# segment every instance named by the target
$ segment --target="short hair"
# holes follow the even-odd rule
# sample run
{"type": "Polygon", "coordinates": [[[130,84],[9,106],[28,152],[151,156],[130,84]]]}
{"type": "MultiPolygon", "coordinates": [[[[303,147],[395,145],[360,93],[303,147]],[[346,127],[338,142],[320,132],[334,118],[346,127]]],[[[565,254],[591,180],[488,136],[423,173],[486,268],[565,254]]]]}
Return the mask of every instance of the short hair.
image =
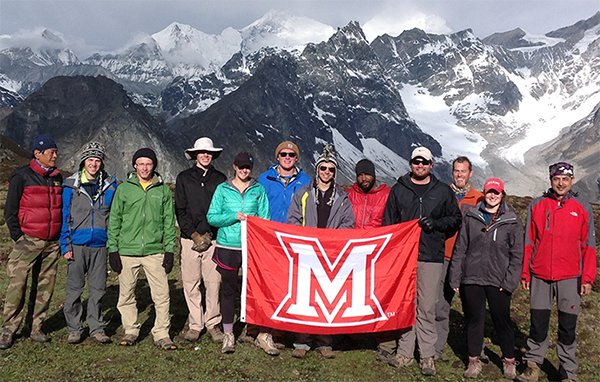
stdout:
{"type": "Polygon", "coordinates": [[[455,163],[462,163],[466,162],[468,163],[469,171],[472,171],[472,164],[468,157],[464,156],[458,156],[452,163],[452,170],[454,170],[455,163]]]}

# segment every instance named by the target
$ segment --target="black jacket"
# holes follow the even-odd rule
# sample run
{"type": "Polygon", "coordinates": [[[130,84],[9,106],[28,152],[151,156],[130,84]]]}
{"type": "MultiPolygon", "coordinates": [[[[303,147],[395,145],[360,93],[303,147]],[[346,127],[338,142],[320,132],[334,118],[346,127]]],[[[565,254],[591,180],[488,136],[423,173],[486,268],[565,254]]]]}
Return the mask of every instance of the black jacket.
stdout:
{"type": "Polygon", "coordinates": [[[522,268],[523,258],[523,228],[522,221],[515,212],[513,208],[503,203],[501,213],[496,221],[486,232],[481,231],[486,225],[481,209],[483,201],[466,213],[455,247],[450,267],[450,287],[455,288],[462,284],[468,284],[500,287],[512,293],[518,286],[522,268]]]}
{"type": "Polygon", "coordinates": [[[218,185],[226,181],[226,176],[211,165],[205,175],[203,170],[194,164],[192,168],[183,171],[177,176],[175,194],[175,206],[176,214],[182,237],[187,239],[191,239],[191,235],[195,232],[202,234],[210,232],[214,239],[217,235],[217,228],[210,226],[206,217],[215,190],[218,185]]]}
{"type": "Polygon", "coordinates": [[[413,190],[411,186],[410,172],[398,179],[397,184],[393,186],[384,211],[383,226],[405,222],[423,217],[428,217],[434,222],[434,230],[430,232],[421,231],[418,261],[443,263],[444,259],[446,232],[451,236],[461,227],[462,215],[453,192],[449,186],[441,182],[434,176],[430,174],[431,180],[424,195],[421,199],[413,190]]]}

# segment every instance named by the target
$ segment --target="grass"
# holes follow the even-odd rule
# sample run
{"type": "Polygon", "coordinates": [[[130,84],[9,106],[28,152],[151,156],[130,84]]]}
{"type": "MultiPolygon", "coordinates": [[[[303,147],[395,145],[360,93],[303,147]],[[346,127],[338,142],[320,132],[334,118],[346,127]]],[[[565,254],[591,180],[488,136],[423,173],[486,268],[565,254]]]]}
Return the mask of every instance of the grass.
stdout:
{"type": "MultiPolygon", "coordinates": [[[[136,346],[128,348],[115,344],[101,345],[87,340],[77,345],[66,344],[67,329],[62,311],[65,296],[66,260],[60,260],[57,282],[48,317],[42,329],[54,339],[50,343],[40,344],[19,335],[12,348],[0,352],[0,382],[45,381],[171,381],[417,381],[462,381],[466,356],[465,333],[460,299],[455,298],[451,316],[451,333],[445,355],[448,361],[436,363],[437,375],[432,377],[422,377],[417,365],[402,369],[396,369],[375,360],[376,344],[371,334],[363,336],[358,350],[339,352],[334,360],[326,360],[314,352],[309,352],[305,360],[291,358],[292,336],[285,337],[288,348],[277,357],[270,357],[253,345],[238,344],[234,354],[222,355],[218,344],[214,344],[204,334],[198,343],[192,344],[183,340],[187,316],[187,312],[182,289],[178,264],[170,275],[172,324],[171,333],[179,347],[176,351],[164,351],[154,347],[150,333],[154,317],[148,285],[143,277],[139,279],[136,292],[142,325],[140,341],[136,346]]],[[[580,364],[579,381],[600,381],[600,367],[597,360],[600,351],[600,294],[596,284],[592,295],[584,299],[578,326],[578,359],[580,364]]],[[[529,327],[529,307],[527,294],[521,289],[514,293],[512,314],[515,325],[518,359],[523,354],[529,327]]],[[[109,273],[107,291],[103,301],[105,318],[108,324],[107,332],[116,342],[123,334],[116,303],[118,296],[118,282],[115,274],[109,273]]],[[[486,325],[486,343],[491,362],[484,366],[482,381],[502,381],[500,353],[489,318],[486,325]]],[[[556,350],[557,324],[554,311],[551,326],[551,346],[546,356],[541,381],[553,381],[558,379],[556,350]]],[[[6,258],[12,246],[6,226],[0,225],[0,299],[3,303],[8,282],[5,265],[6,258]]],[[[523,217],[530,198],[510,198],[511,202],[523,217]]],[[[0,186],[0,205],[2,209],[7,187],[0,186]]],[[[237,337],[241,334],[242,324],[235,327],[237,337]]],[[[598,206],[595,206],[597,223],[600,219],[598,206]]]]}

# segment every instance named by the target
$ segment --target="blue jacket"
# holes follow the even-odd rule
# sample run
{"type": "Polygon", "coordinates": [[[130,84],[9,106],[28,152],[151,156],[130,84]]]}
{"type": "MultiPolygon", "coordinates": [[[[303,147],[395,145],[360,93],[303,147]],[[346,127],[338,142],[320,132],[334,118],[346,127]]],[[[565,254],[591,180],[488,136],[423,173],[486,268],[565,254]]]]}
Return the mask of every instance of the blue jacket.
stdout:
{"type": "Polygon", "coordinates": [[[117,185],[115,177],[102,172],[98,180],[100,184],[95,195],[89,195],[81,184],[81,173],[80,170],[65,180],[63,186],[62,226],[60,238],[60,247],[63,254],[72,250],[72,245],[77,245],[93,247],[104,247],[107,242],[107,230],[109,219],[109,211],[117,185]]]}
{"type": "Polygon", "coordinates": [[[287,223],[287,215],[290,204],[293,197],[299,189],[310,182],[311,178],[298,168],[298,174],[291,179],[286,187],[277,174],[277,169],[278,163],[270,167],[267,171],[260,175],[258,182],[263,185],[268,197],[270,210],[271,220],[276,222],[287,223]]]}

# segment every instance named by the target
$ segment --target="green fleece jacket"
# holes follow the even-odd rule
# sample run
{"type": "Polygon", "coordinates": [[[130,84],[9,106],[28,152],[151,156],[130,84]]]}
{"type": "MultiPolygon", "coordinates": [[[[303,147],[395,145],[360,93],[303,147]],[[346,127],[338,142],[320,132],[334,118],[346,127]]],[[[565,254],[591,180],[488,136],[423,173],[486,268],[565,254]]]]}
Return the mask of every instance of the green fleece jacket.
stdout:
{"type": "Polygon", "coordinates": [[[161,176],[156,172],[153,178],[152,183],[145,191],[141,185],[135,172],[130,172],[126,181],[117,188],[112,203],[108,231],[108,246],[110,252],[117,252],[124,256],[143,256],[174,251],[176,237],[174,204],[170,188],[163,181],[161,176]]]}
{"type": "Polygon", "coordinates": [[[218,186],[213,196],[209,210],[207,214],[207,219],[210,225],[219,228],[217,236],[217,246],[229,248],[241,248],[241,224],[237,217],[237,212],[242,212],[247,215],[255,216],[269,220],[270,218],[268,198],[264,187],[259,183],[252,179],[250,184],[242,193],[232,184],[230,180],[218,186]]]}

